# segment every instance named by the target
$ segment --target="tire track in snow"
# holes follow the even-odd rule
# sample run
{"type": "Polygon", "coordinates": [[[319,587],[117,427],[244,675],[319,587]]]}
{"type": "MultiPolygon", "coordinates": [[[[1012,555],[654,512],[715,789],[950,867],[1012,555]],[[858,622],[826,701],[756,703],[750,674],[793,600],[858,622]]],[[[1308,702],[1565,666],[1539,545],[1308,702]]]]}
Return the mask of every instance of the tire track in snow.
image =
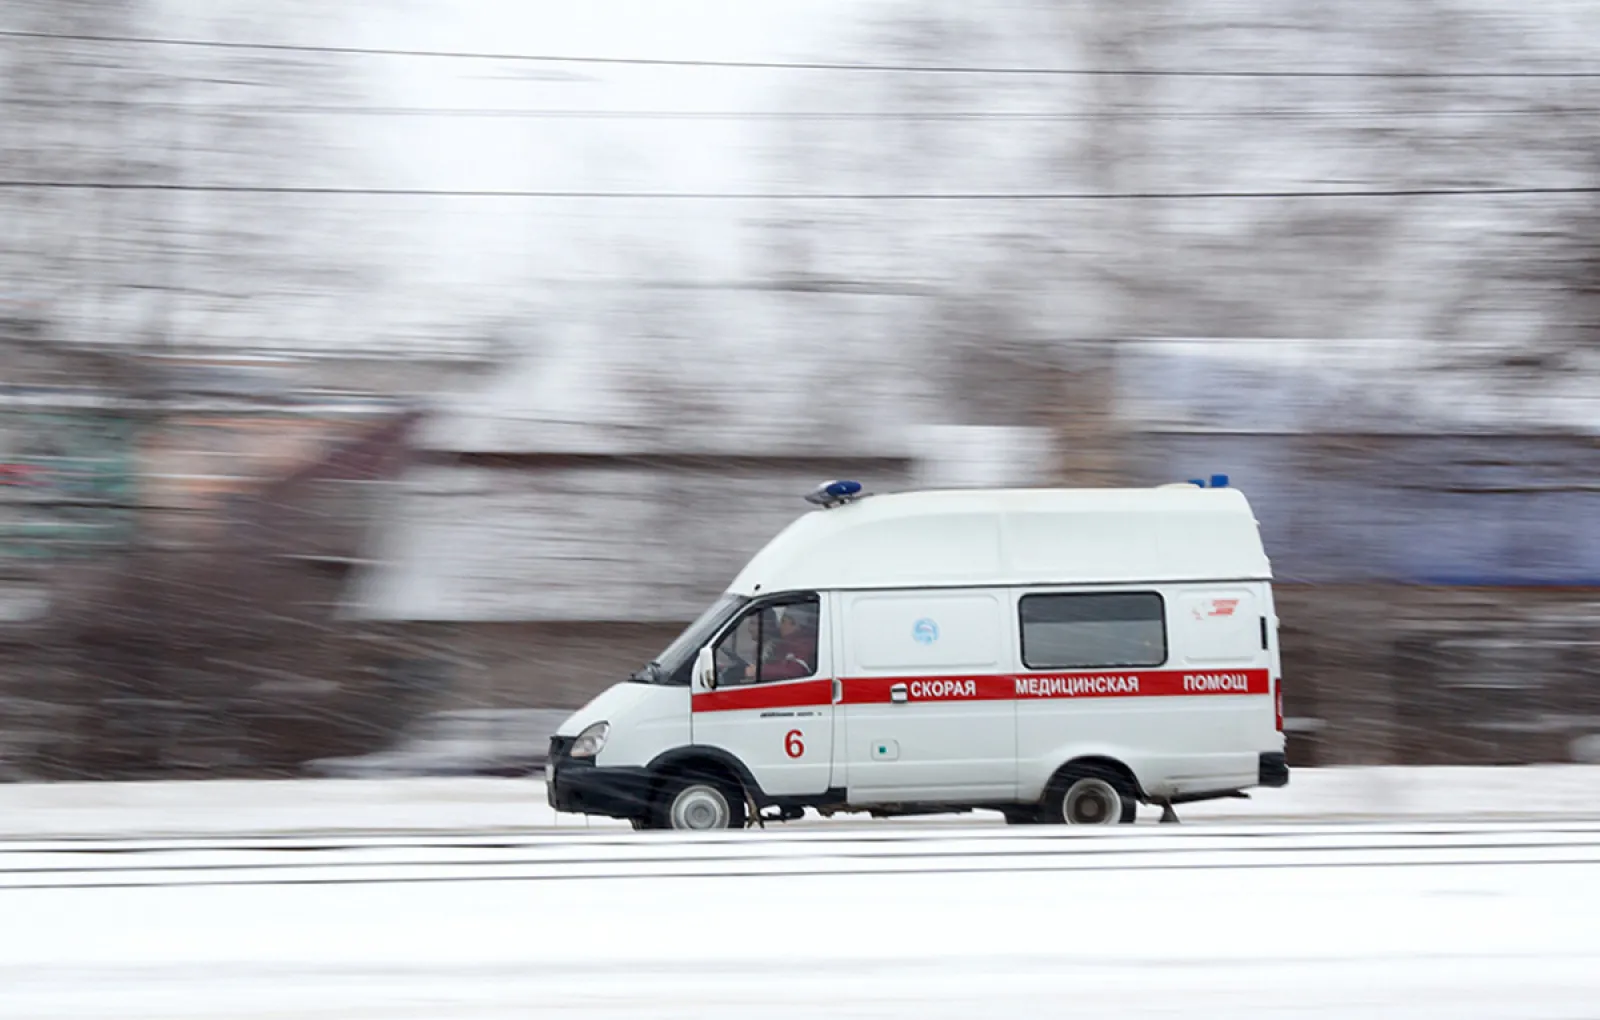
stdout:
{"type": "Polygon", "coordinates": [[[1600,867],[1600,826],[1571,824],[1539,827],[1445,827],[1430,831],[1414,827],[1224,832],[1208,830],[1146,832],[1116,828],[1051,832],[1004,830],[992,834],[900,833],[862,839],[840,834],[757,836],[747,832],[694,836],[533,840],[529,841],[344,845],[311,842],[290,846],[125,845],[102,850],[52,847],[10,848],[0,859],[0,890],[470,882],[511,882],[974,873],[989,871],[1065,872],[1514,865],[1600,867]]]}

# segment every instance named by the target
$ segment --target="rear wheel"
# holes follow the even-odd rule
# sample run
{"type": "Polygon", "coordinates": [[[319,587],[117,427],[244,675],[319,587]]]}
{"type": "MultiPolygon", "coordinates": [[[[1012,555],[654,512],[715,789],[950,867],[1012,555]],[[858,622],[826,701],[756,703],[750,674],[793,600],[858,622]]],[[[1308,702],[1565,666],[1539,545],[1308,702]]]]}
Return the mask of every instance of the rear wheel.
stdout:
{"type": "Polygon", "coordinates": [[[1129,824],[1135,821],[1137,813],[1137,798],[1132,785],[1127,778],[1113,769],[1093,764],[1067,767],[1060,772],[1047,789],[1041,812],[1044,821],[1060,824],[1085,825],[1129,824]]]}

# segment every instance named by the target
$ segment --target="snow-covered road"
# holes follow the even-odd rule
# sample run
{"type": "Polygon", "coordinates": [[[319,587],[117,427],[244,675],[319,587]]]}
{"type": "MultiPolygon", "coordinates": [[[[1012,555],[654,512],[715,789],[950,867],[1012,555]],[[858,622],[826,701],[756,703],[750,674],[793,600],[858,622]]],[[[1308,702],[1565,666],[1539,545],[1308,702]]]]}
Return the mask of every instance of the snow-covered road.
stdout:
{"type": "Polygon", "coordinates": [[[1600,1017],[1600,768],[1582,768],[1298,770],[1288,790],[1261,791],[1256,801],[1192,805],[1182,824],[1083,829],[1005,826],[983,813],[953,821],[822,822],[707,835],[647,832],[549,814],[540,784],[519,779],[75,784],[0,787],[0,1015],[6,1020],[521,1020],[528,1017],[695,1018],[1251,1017],[1596,1020],[1600,1017]]]}
{"type": "Polygon", "coordinates": [[[1591,1018],[1600,1013],[1600,825],[1357,825],[962,831],[887,825],[872,833],[799,829],[700,836],[580,832],[534,839],[298,840],[291,845],[10,845],[0,856],[0,998],[6,1018],[482,1020],[530,1016],[647,1017],[1301,1016],[1591,1018]]]}
{"type": "MultiPolygon", "coordinates": [[[[537,779],[415,778],[407,779],[0,784],[0,839],[75,838],[293,836],[362,833],[526,833],[549,829],[628,829],[624,823],[554,813],[546,804],[543,783],[537,779]]],[[[1403,767],[1296,769],[1287,788],[1252,790],[1250,800],[1227,800],[1183,806],[1180,813],[1187,822],[1241,824],[1275,821],[1521,820],[1600,819],[1600,765],[1551,765],[1519,768],[1403,767]]],[[[918,820],[915,825],[993,826],[1000,817],[990,811],[918,820]]],[[[847,819],[822,822],[814,817],[784,828],[857,823],[847,819]]],[[[1158,812],[1146,807],[1140,821],[1153,822],[1158,812]]],[[[875,830],[881,823],[860,823],[875,830]]]]}
{"type": "Polygon", "coordinates": [[[1053,827],[974,829],[960,833],[886,825],[872,831],[820,828],[712,834],[578,834],[509,839],[478,838],[286,840],[273,841],[29,843],[0,844],[0,891],[266,885],[528,882],[706,878],[734,879],[1025,872],[1145,871],[1548,864],[1581,867],[1600,863],[1600,824],[1459,823],[1455,825],[1212,827],[1189,831],[1152,827],[1124,830],[1053,827]]]}

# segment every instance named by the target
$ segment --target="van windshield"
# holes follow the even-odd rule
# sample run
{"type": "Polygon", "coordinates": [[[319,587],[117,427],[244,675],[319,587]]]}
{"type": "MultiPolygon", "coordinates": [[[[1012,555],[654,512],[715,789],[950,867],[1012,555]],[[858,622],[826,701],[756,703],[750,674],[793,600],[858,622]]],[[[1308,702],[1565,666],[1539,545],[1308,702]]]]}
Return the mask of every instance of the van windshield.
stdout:
{"type": "Polygon", "coordinates": [[[694,657],[699,650],[720,627],[734,616],[750,599],[744,596],[726,594],[708,608],[659,654],[657,658],[630,676],[632,682],[687,686],[694,657]]]}

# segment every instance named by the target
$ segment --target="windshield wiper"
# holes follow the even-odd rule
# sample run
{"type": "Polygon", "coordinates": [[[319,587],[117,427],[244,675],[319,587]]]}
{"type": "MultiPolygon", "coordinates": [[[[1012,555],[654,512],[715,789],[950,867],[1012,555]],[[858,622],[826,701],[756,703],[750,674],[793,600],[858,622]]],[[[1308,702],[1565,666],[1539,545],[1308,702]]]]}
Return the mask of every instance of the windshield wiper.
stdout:
{"type": "Polygon", "coordinates": [[[661,670],[659,662],[652,661],[630,675],[628,679],[632,682],[657,683],[661,682],[661,670]]]}

